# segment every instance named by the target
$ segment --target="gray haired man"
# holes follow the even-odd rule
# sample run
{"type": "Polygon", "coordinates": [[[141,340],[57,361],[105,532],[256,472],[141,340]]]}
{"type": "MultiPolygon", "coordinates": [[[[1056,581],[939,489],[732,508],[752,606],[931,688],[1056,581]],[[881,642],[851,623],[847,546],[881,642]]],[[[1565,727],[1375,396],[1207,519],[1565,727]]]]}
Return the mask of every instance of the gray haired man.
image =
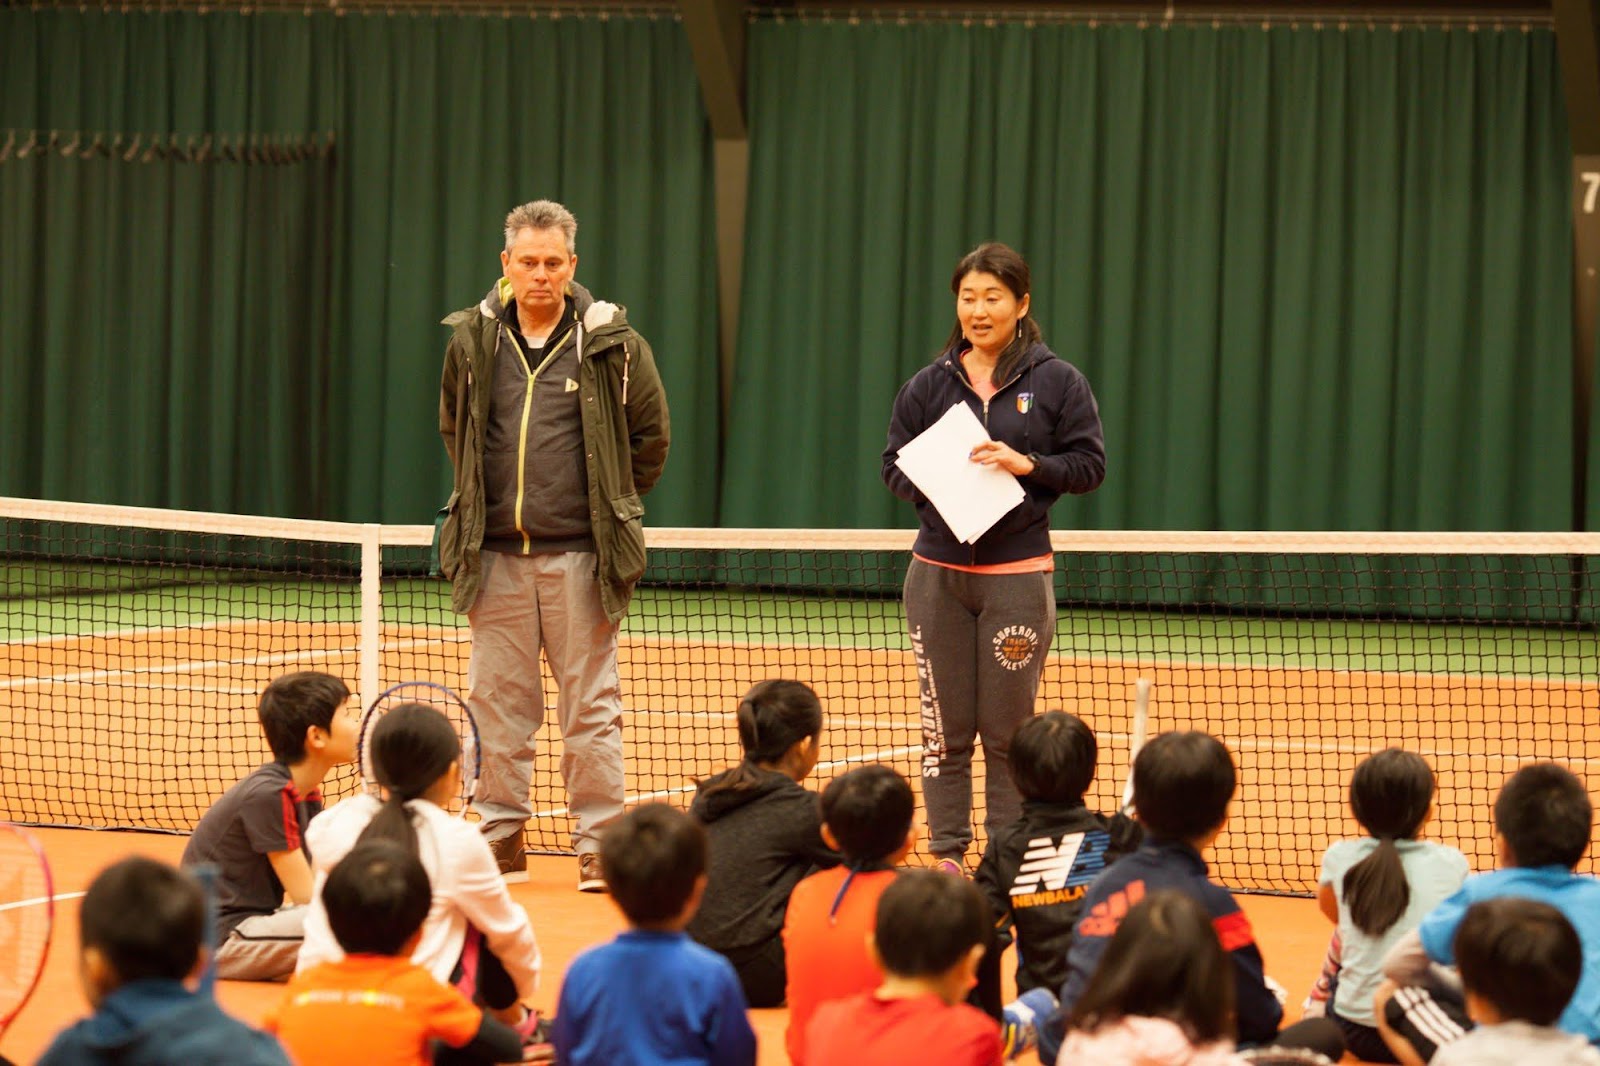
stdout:
{"type": "Polygon", "coordinates": [[[453,583],[453,607],[469,617],[472,639],[468,699],[481,733],[483,765],[475,807],[506,880],[527,880],[524,845],[534,741],[546,713],[538,658],[542,646],[558,689],[557,712],[564,745],[561,766],[573,819],[581,891],[604,891],[598,860],[599,834],[623,810],[624,784],[617,644],[619,624],[645,566],[642,499],[662,473],[670,439],[668,404],[649,344],[627,322],[623,307],[596,299],[575,281],[577,221],[564,206],[540,200],[513,209],[506,218],[502,276],[480,303],[452,314],[441,387],[440,428],[454,472],[454,488],[440,536],[440,567],[453,583]]]}

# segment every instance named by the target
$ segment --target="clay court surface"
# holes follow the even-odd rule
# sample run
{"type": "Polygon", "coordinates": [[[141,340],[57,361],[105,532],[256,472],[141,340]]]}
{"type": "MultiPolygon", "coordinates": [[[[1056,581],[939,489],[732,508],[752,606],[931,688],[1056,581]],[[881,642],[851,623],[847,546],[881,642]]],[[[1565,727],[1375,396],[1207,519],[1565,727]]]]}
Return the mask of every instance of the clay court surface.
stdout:
{"type": "MultiPolygon", "coordinates": [[[[544,980],[539,1007],[553,1009],[566,966],[581,949],[613,937],[623,925],[607,898],[575,892],[576,862],[566,857],[534,857],[530,862],[530,884],[509,886],[513,897],[525,906],[532,919],[544,958],[544,980]]],[[[0,1042],[0,1053],[19,1063],[32,1063],[59,1028],[89,1011],[77,982],[77,899],[64,899],[56,906],[56,929],[46,976],[25,1011],[0,1042]]],[[[1328,926],[1309,899],[1252,896],[1242,899],[1266,952],[1269,971],[1298,997],[1310,985],[1327,944],[1328,926]]],[[[182,851],[182,837],[132,832],[97,833],[79,830],[38,830],[37,834],[50,856],[60,893],[83,892],[96,870],[114,860],[137,853],[176,862],[182,851]]],[[[282,986],[219,981],[219,997],[224,1007],[242,1019],[255,1020],[277,999],[282,986]]],[[[788,1014],[782,1009],[750,1012],[760,1041],[760,1066],[780,1066],[788,1062],[782,1042],[788,1014]]],[[[1030,1054],[1019,1061],[1026,1064],[1038,1061],[1030,1054]]]]}
{"type": "MultiPolygon", "coordinates": [[[[1262,652],[1243,662],[1196,662],[1174,657],[1056,655],[1047,664],[1041,706],[1063,706],[1089,719],[1101,741],[1100,771],[1091,803],[1104,810],[1116,805],[1126,779],[1134,681],[1145,676],[1155,685],[1148,731],[1201,727],[1227,740],[1240,766],[1241,790],[1212,864],[1220,880],[1253,893],[1307,893],[1327,842],[1359,832],[1344,812],[1344,784],[1357,760],[1394,743],[1425,753],[1440,776],[1440,797],[1432,837],[1462,848],[1478,870],[1492,864],[1488,809],[1500,781],[1522,760],[1560,758],[1586,777],[1594,746],[1584,734],[1600,695],[1596,681],[1424,671],[1306,668],[1262,652]]],[[[178,859],[186,831],[216,795],[267,757],[252,712],[261,687],[287,669],[323,669],[353,680],[358,671],[355,624],[237,621],[89,636],[37,637],[0,643],[0,762],[7,766],[3,815],[17,821],[164,827],[177,834],[41,829],[62,894],[80,892],[103,864],[131,853],[178,859]]],[[[737,759],[731,709],[752,679],[791,675],[814,685],[828,710],[824,753],[813,786],[854,765],[884,761],[917,778],[921,751],[913,663],[905,650],[855,648],[848,639],[802,642],[710,638],[666,632],[626,636],[621,650],[631,798],[686,803],[695,781],[737,759]]],[[[551,855],[531,862],[533,884],[511,888],[531,914],[547,960],[543,1007],[553,1008],[561,974],[576,951],[614,935],[621,921],[605,899],[575,893],[573,860],[551,855]]],[[[1330,928],[1307,897],[1243,895],[1273,976],[1291,992],[1290,1018],[1322,959],[1330,928]]],[[[0,1050],[21,1063],[33,1060],[55,1030],[87,1009],[76,984],[76,900],[58,903],[56,935],[44,983],[0,1050]]],[[[448,626],[388,625],[383,632],[382,683],[421,678],[465,688],[466,630],[448,626]]],[[[549,724],[540,734],[530,841],[536,850],[563,850],[569,832],[557,771],[559,740],[549,724]]],[[[223,983],[223,1004],[247,1020],[257,1017],[276,996],[275,987],[223,983]]],[[[755,1011],[764,1063],[782,1063],[783,1011],[755,1011]]],[[[329,781],[332,800],[357,787],[353,770],[329,781]]],[[[983,794],[980,755],[974,793],[983,794]]]]}

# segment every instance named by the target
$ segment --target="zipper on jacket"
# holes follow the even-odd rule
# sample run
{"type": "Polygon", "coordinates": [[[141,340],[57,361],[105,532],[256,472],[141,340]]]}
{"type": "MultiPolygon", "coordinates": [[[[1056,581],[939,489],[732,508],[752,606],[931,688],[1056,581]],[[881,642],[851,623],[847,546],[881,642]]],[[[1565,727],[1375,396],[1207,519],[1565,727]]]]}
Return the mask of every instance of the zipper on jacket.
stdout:
{"type": "Polygon", "coordinates": [[[536,369],[530,368],[521,344],[509,335],[509,330],[502,323],[501,328],[506,331],[525,373],[525,392],[519,437],[517,475],[517,488],[514,513],[516,530],[522,536],[522,554],[528,554],[531,549],[531,537],[523,527],[522,516],[525,494],[525,470],[528,435],[535,384],[539,374],[548,367],[571,332],[571,328],[548,347],[548,354],[536,369]]]}
{"type": "MultiPolygon", "coordinates": [[[[982,405],[982,424],[987,434],[989,428],[988,420],[990,400],[982,398],[965,373],[964,367],[959,370],[952,370],[962,385],[979,398],[982,405]]],[[[996,389],[994,395],[997,396],[1011,385],[1020,380],[1024,372],[1024,368],[1019,367],[1013,377],[996,389]]],[[[969,546],[969,565],[978,566],[976,542],[969,546]]],[[[959,363],[959,356],[951,362],[959,363]]]]}

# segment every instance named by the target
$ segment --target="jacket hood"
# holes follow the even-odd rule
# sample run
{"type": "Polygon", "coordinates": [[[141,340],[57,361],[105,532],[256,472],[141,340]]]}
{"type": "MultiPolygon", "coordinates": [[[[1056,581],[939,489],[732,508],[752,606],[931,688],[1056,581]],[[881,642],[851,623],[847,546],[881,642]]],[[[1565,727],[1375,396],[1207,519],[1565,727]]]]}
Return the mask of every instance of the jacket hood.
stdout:
{"type": "Polygon", "coordinates": [[[152,1017],[185,1007],[194,1002],[194,996],[179,981],[148,979],[122,986],[106,996],[99,1008],[81,1023],[86,1044],[98,1050],[120,1053],[131,1061],[138,1061],[141,1049],[159,1049],[162,1036],[145,1027],[152,1017]]]}
{"type": "Polygon", "coordinates": [[[1091,1066],[1242,1066],[1242,1061],[1226,1043],[1193,1046],[1178,1025],[1164,1018],[1126,1017],[1088,1034],[1072,1032],[1063,1046],[1058,1061],[1091,1066]]]}
{"type": "Polygon", "coordinates": [[[706,790],[726,779],[734,770],[726,771],[700,782],[690,812],[705,822],[714,821],[759,800],[786,789],[799,787],[792,779],[782,773],[748,767],[757,776],[751,787],[715,791],[708,794],[706,790]]]}
{"type": "MultiPolygon", "coordinates": [[[[627,327],[626,310],[620,305],[605,301],[597,301],[589,290],[578,282],[569,282],[569,294],[573,316],[582,326],[585,333],[596,335],[627,327]]],[[[479,312],[486,317],[514,323],[512,286],[509,278],[501,277],[480,302],[479,312]]]]}
{"type": "MultiPolygon", "coordinates": [[[[1022,374],[1032,367],[1046,361],[1059,358],[1043,341],[1035,341],[1020,357],[1013,371],[1013,377],[1022,374]]],[[[960,356],[972,347],[968,341],[962,341],[941,353],[932,361],[937,365],[944,365],[958,374],[962,372],[960,356]]]]}

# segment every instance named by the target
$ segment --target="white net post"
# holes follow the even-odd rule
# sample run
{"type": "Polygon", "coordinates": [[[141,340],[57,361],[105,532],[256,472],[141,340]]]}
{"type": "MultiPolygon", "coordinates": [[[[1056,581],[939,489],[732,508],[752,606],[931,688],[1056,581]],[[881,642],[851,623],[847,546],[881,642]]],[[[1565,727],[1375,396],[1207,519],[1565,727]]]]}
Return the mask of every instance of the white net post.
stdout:
{"type": "Polygon", "coordinates": [[[359,652],[358,664],[359,702],[364,708],[375,700],[380,690],[380,668],[382,649],[382,525],[370,523],[361,525],[359,652]]]}

